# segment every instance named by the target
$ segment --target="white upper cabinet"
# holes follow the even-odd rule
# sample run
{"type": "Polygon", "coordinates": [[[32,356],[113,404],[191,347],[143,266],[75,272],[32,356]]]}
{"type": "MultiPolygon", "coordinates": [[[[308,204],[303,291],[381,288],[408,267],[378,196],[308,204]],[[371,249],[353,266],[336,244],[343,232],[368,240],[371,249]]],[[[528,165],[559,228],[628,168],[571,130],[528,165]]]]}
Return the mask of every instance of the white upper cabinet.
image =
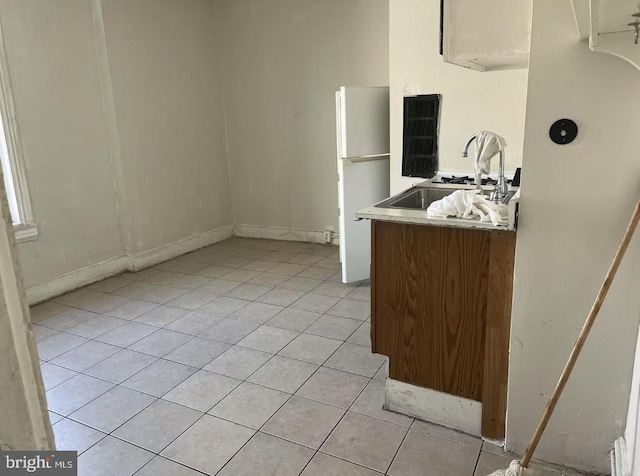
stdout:
{"type": "Polygon", "coordinates": [[[442,41],[444,61],[479,71],[527,68],[530,44],[532,0],[442,0],[442,41]]]}
{"type": "Polygon", "coordinates": [[[640,70],[640,44],[634,44],[634,37],[635,31],[634,27],[627,25],[640,18],[632,15],[638,12],[639,5],[637,0],[572,0],[578,33],[580,40],[589,40],[589,47],[594,51],[614,55],[632,64],[640,70]]]}

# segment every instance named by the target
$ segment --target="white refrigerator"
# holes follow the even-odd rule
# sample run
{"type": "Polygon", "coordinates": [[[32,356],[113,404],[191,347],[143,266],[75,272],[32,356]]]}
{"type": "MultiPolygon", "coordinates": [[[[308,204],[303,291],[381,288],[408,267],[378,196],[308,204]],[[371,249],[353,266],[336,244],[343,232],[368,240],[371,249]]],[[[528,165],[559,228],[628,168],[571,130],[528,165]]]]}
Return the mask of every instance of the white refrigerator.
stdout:
{"type": "Polygon", "coordinates": [[[336,93],[337,150],[340,258],[342,269],[342,282],[349,283],[364,280],[370,277],[371,248],[370,221],[354,221],[355,212],[389,197],[389,164],[390,160],[389,129],[389,87],[342,87],[336,93]]]}

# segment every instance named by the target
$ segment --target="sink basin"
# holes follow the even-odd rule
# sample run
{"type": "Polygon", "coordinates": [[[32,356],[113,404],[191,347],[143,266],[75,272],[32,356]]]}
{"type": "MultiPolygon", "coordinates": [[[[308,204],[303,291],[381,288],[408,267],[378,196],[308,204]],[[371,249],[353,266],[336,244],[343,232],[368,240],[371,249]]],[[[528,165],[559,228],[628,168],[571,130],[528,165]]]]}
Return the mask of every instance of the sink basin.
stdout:
{"type": "MultiPolygon", "coordinates": [[[[381,208],[416,209],[427,209],[432,202],[439,200],[458,190],[473,190],[476,186],[440,187],[421,187],[413,187],[374,206],[381,208]]],[[[511,199],[516,192],[511,190],[506,198],[501,202],[505,204],[511,199]]],[[[487,196],[492,192],[493,187],[482,190],[483,195],[487,196]]]]}

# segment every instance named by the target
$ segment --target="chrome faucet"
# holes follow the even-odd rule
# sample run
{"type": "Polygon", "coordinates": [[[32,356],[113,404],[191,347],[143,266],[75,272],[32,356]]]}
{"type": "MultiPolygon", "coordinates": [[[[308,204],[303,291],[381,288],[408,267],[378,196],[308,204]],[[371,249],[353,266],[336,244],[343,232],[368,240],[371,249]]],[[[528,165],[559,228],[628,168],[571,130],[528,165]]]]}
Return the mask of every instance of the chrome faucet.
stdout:
{"type": "MultiPolygon", "coordinates": [[[[504,169],[505,155],[504,150],[499,150],[499,170],[498,179],[494,189],[489,196],[490,200],[496,203],[500,203],[508,196],[509,190],[504,175],[504,169]]],[[[468,157],[468,149],[477,137],[477,134],[473,134],[467,141],[464,146],[461,156],[464,157],[468,157]]],[[[476,187],[479,189],[481,185],[481,179],[480,175],[476,174],[476,187]]]]}
{"type": "Polygon", "coordinates": [[[464,158],[468,157],[468,150],[471,145],[476,138],[477,138],[477,134],[473,134],[466,142],[461,155],[464,158]]]}

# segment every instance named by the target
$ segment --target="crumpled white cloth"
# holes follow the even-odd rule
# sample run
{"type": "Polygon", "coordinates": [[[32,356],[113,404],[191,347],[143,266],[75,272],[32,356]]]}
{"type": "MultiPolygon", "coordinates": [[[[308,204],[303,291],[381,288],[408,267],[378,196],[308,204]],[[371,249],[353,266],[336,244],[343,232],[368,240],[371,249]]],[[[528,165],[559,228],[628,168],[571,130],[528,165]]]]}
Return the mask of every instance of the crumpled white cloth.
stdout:
{"type": "Polygon", "coordinates": [[[491,221],[493,225],[504,225],[508,224],[508,208],[506,204],[497,204],[491,201],[477,190],[458,190],[442,199],[432,202],[427,209],[427,218],[442,218],[453,217],[472,220],[478,220],[484,222],[491,221]]]}
{"type": "Polygon", "coordinates": [[[486,174],[490,174],[490,160],[497,154],[507,146],[506,142],[504,138],[492,132],[486,131],[482,131],[476,135],[475,143],[476,147],[475,166],[476,175],[486,174]]]}

